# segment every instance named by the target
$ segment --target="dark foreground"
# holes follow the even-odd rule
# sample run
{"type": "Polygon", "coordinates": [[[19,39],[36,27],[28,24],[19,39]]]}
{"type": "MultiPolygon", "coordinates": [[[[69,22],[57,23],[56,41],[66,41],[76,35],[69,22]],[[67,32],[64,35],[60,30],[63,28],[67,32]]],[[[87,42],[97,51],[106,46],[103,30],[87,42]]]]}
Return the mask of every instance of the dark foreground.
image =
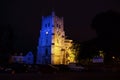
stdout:
{"type": "Polygon", "coordinates": [[[114,72],[60,72],[58,73],[52,73],[46,74],[32,73],[25,73],[11,74],[0,74],[0,80],[120,80],[120,73],[114,72]]]}

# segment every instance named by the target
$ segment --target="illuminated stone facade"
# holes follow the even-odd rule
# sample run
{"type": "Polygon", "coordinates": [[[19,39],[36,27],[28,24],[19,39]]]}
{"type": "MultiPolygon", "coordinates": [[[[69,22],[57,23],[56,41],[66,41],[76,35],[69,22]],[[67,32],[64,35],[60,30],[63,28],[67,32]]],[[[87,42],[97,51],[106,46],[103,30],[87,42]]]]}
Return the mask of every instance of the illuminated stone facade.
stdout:
{"type": "Polygon", "coordinates": [[[66,60],[66,64],[73,63],[77,62],[75,60],[75,55],[73,53],[75,49],[72,49],[73,41],[68,39],[65,39],[65,44],[64,42],[65,48],[66,60]]]}
{"type": "Polygon", "coordinates": [[[42,23],[41,27],[42,26],[40,31],[40,35],[37,49],[37,56],[36,63],[39,64],[68,64],[68,59],[69,55],[68,52],[70,52],[66,50],[70,49],[67,47],[71,47],[72,43],[72,40],[67,40],[65,39],[65,35],[64,26],[63,17],[59,18],[61,17],[56,16],[54,12],[52,12],[52,14],[48,16],[42,16],[42,23]]]}
{"type": "Polygon", "coordinates": [[[21,54],[19,55],[16,54],[11,57],[12,59],[12,63],[19,63],[32,64],[34,63],[34,56],[32,52],[31,51],[29,52],[25,55],[23,57],[23,53],[19,53],[21,54]]]}

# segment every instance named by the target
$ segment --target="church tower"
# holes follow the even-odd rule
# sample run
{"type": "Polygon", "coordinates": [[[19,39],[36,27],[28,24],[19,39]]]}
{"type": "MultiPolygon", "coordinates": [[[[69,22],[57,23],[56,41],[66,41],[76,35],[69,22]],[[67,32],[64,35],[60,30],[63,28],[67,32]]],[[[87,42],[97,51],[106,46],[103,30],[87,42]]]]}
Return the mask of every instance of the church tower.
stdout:
{"type": "Polygon", "coordinates": [[[65,35],[64,28],[63,17],[59,18],[61,17],[56,16],[54,12],[52,12],[52,14],[48,16],[42,16],[42,22],[41,26],[40,35],[38,43],[37,52],[37,56],[36,63],[39,64],[66,64],[65,57],[66,59],[65,54],[65,49],[64,45],[65,39],[65,35]]]}

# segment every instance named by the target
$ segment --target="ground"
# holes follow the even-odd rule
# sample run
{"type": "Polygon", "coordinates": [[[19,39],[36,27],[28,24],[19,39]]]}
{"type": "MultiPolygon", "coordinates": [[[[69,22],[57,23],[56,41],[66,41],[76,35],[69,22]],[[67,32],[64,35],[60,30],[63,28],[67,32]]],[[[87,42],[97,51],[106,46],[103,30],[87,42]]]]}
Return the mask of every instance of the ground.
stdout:
{"type": "Polygon", "coordinates": [[[0,74],[0,80],[89,80],[87,79],[91,80],[95,79],[96,80],[120,80],[120,76],[119,75],[120,73],[116,72],[61,72],[57,73],[51,73],[53,74],[49,73],[47,74],[33,73],[24,73],[10,74],[0,74]]]}

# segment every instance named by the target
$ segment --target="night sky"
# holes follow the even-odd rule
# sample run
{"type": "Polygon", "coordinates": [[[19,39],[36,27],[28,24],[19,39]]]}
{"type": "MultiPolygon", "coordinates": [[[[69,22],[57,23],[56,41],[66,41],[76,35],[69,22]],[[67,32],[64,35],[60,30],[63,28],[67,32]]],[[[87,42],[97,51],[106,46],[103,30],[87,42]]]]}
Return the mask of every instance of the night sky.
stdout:
{"type": "MultiPolygon", "coordinates": [[[[92,20],[95,15],[101,12],[106,11],[112,9],[120,12],[120,1],[118,0],[47,0],[49,1],[43,0],[3,0],[2,8],[2,12],[0,16],[2,17],[1,20],[1,24],[5,27],[6,27],[8,23],[10,27],[11,25],[13,36],[13,44],[10,46],[12,46],[14,51],[23,51],[36,50],[37,47],[39,34],[41,26],[41,16],[44,15],[51,14],[51,10],[54,10],[56,14],[56,15],[65,17],[64,18],[64,25],[66,33],[67,36],[71,39],[76,40],[80,42],[84,42],[85,41],[90,40],[96,37],[96,35],[95,30],[91,29],[90,25],[92,20]]],[[[3,29],[2,27],[1,29],[3,29]]]]}

